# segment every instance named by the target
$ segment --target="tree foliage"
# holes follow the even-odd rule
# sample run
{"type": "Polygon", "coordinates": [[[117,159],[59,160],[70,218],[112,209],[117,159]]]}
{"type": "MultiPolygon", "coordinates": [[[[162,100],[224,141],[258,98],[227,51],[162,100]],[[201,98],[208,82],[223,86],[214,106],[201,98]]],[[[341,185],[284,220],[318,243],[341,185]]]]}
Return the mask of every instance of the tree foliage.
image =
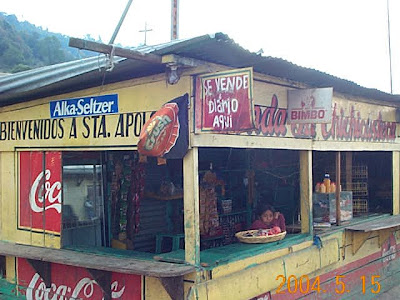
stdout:
{"type": "Polygon", "coordinates": [[[95,55],[95,53],[88,51],[82,51],[68,46],[69,37],[58,33],[52,33],[47,31],[28,22],[19,22],[15,15],[10,15],[0,12],[0,72],[9,73],[13,73],[35,68],[59,63],[95,55]]]}

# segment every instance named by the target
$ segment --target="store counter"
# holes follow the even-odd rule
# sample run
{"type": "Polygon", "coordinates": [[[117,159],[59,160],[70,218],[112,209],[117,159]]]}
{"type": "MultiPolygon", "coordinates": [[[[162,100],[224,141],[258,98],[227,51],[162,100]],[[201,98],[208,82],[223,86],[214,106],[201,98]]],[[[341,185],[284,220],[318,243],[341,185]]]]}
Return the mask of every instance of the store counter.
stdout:
{"type": "MultiPolygon", "coordinates": [[[[89,249],[85,251],[66,249],[56,249],[18,244],[0,241],[0,255],[25,258],[31,260],[37,261],[41,263],[55,263],[97,270],[130,274],[134,274],[155,277],[175,277],[184,275],[195,271],[194,267],[189,265],[155,261],[150,257],[143,254],[140,256],[130,254],[131,251],[125,251],[126,255],[112,255],[115,250],[102,252],[98,251],[95,253],[89,249]]],[[[116,253],[122,253],[121,250],[116,253]]]]}
{"type": "MultiPolygon", "coordinates": [[[[209,268],[211,269],[219,265],[243,259],[268,252],[291,247],[292,246],[307,241],[312,241],[312,236],[305,234],[287,234],[283,240],[264,244],[255,244],[235,243],[219,247],[211,248],[200,251],[200,263],[202,267],[209,268]]],[[[185,259],[185,251],[181,249],[179,250],[155,255],[153,259],[165,262],[184,263],[185,259]]]]}
{"type": "Polygon", "coordinates": [[[354,254],[358,251],[365,242],[367,240],[371,237],[371,235],[377,232],[378,236],[378,244],[380,248],[384,243],[394,231],[398,230],[400,226],[400,215],[384,215],[380,217],[373,219],[366,219],[369,221],[363,223],[346,226],[345,229],[350,236],[352,243],[352,249],[354,254]]]}

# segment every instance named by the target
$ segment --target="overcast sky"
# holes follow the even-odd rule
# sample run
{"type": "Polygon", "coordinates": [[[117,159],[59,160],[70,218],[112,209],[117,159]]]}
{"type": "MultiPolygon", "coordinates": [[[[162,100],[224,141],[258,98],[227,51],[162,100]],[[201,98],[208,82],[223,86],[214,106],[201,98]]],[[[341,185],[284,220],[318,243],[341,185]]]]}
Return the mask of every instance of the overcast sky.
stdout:
{"type": "MultiPolygon", "coordinates": [[[[255,52],[262,48],[265,56],[280,57],[301,66],[312,68],[349,80],[366,87],[375,88],[390,93],[390,73],[388,35],[387,0],[180,0],[180,15],[179,38],[188,38],[209,33],[224,32],[246,49],[255,52]]],[[[95,38],[101,38],[103,42],[108,43],[129,0],[1,0],[0,11],[16,15],[19,20],[25,20],[50,31],[81,38],[88,34],[95,38]]],[[[133,0],[132,4],[115,42],[130,47],[137,46],[144,43],[144,34],[139,31],[144,29],[145,23],[152,30],[147,35],[147,45],[170,41],[170,0],[133,0]]],[[[392,62],[393,93],[400,94],[400,0],[389,0],[392,62]]]]}

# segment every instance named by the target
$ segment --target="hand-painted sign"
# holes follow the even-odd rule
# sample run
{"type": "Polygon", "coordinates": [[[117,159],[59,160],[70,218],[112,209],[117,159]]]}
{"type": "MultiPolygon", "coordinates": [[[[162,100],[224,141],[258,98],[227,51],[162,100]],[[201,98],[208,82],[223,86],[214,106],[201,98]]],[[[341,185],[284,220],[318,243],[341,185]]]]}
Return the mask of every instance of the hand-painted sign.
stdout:
{"type": "Polygon", "coordinates": [[[18,227],[39,231],[48,231],[54,233],[60,233],[61,215],[61,174],[62,170],[61,163],[61,152],[21,152],[19,169],[20,185],[18,227]]]}
{"type": "MultiPolygon", "coordinates": [[[[51,286],[47,287],[43,280],[40,276],[24,258],[18,258],[17,263],[18,284],[26,289],[20,289],[25,295],[27,300],[52,299],[105,299],[102,289],[98,284],[91,276],[85,268],[76,267],[52,263],[50,276],[51,280],[51,286]]],[[[111,291],[111,299],[118,299],[141,300],[141,276],[128,274],[114,273],[114,271],[111,275],[110,289],[111,291]]]]}
{"type": "Polygon", "coordinates": [[[119,112],[118,99],[118,94],[111,94],[109,95],[87,97],[70,99],[53,101],[50,102],[50,115],[51,119],[56,118],[61,118],[74,117],[95,115],[114,114],[119,112]]]}
{"type": "Polygon", "coordinates": [[[202,75],[197,78],[196,89],[195,118],[196,126],[196,130],[204,132],[208,131],[213,132],[236,132],[245,131],[254,128],[253,84],[253,77],[252,68],[246,68],[244,69],[232,70],[224,72],[202,75]]]}
{"type": "Polygon", "coordinates": [[[98,139],[102,138],[107,139],[111,139],[115,138],[119,140],[125,138],[131,141],[132,137],[139,137],[142,128],[146,121],[151,115],[152,111],[144,112],[124,113],[108,116],[104,115],[98,116],[87,116],[80,118],[73,117],[69,118],[28,120],[0,122],[0,141],[41,141],[40,146],[43,146],[43,141],[50,140],[73,140],[82,138],[85,139],[98,139]]]}
{"type": "Polygon", "coordinates": [[[320,88],[318,89],[292,90],[288,90],[288,123],[329,123],[332,119],[332,100],[333,88],[320,88]]]}
{"type": "Polygon", "coordinates": [[[396,255],[397,251],[396,246],[396,239],[394,235],[394,233],[392,233],[387,240],[383,243],[381,251],[382,261],[384,267],[387,267],[390,263],[392,261],[396,259],[396,255]]]}
{"type": "Polygon", "coordinates": [[[174,99],[163,105],[161,109],[156,112],[144,125],[139,137],[138,148],[139,153],[143,155],[170,158],[183,158],[187,151],[188,147],[188,94],[174,99]]]}

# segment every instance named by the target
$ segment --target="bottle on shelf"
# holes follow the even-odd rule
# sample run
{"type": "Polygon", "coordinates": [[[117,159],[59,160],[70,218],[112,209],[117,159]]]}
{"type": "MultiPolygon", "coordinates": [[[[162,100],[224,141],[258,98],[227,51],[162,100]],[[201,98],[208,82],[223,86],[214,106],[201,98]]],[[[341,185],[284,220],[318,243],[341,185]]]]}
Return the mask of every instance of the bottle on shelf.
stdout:
{"type": "Polygon", "coordinates": [[[323,184],[324,182],[326,193],[330,193],[330,191],[331,183],[330,176],[327,172],[324,177],[323,184]]]}
{"type": "Polygon", "coordinates": [[[330,191],[331,193],[335,193],[336,191],[336,184],[333,182],[331,182],[330,187],[330,191]]]}
{"type": "Polygon", "coordinates": [[[321,183],[318,182],[315,187],[315,192],[319,193],[320,191],[321,183]]]}

